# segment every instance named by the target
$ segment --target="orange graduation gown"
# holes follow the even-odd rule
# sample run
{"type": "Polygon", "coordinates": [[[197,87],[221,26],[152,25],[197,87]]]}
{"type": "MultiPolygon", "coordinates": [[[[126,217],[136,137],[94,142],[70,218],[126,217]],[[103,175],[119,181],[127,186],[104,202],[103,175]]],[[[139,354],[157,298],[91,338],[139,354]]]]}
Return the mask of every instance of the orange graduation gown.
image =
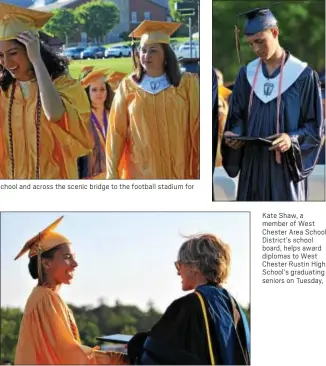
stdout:
{"type": "Polygon", "coordinates": [[[27,302],[20,328],[18,343],[16,349],[15,360],[15,364],[33,365],[42,364],[54,364],[58,365],[63,364],[127,364],[125,355],[114,352],[107,352],[99,351],[81,344],[76,323],[72,313],[60,296],[52,290],[46,287],[40,286],[36,286],[33,290],[27,302]]]}
{"type": "Polygon", "coordinates": [[[108,179],[124,178],[129,179],[199,179],[199,81],[197,75],[184,72],[178,87],[171,86],[155,95],[146,92],[129,77],[122,80],[116,92],[111,109],[109,119],[109,126],[106,144],[107,174],[108,179]]]}
{"type": "MultiPolygon", "coordinates": [[[[73,79],[65,75],[54,80],[54,84],[61,98],[65,108],[65,113],[59,121],[48,121],[41,109],[40,138],[40,178],[45,179],[78,179],[77,158],[90,152],[94,144],[90,128],[90,105],[86,94],[79,81],[73,79]]],[[[25,99],[18,83],[16,87],[12,113],[12,132],[14,149],[15,179],[36,179],[36,129],[35,122],[37,98],[37,81],[27,82],[28,90],[28,95],[25,99]]],[[[12,179],[9,139],[8,116],[9,104],[12,86],[6,91],[0,90],[0,179],[12,179]]]]}

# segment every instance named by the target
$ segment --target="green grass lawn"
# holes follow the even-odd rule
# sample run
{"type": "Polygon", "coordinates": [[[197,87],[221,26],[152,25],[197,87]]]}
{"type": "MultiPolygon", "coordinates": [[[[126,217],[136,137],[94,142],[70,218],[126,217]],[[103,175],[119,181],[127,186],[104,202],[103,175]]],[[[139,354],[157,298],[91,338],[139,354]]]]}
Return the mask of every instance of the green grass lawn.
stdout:
{"type": "Polygon", "coordinates": [[[130,74],[132,70],[132,58],[108,58],[110,59],[84,60],[75,60],[70,62],[69,70],[73,78],[78,78],[80,73],[81,69],[86,66],[95,66],[95,69],[110,68],[112,72],[118,71],[130,74]]]}
{"type": "MultiPolygon", "coordinates": [[[[73,78],[78,78],[80,73],[81,69],[86,66],[95,66],[95,69],[106,68],[110,68],[112,72],[117,71],[124,72],[129,74],[132,70],[132,58],[110,58],[108,59],[104,59],[92,60],[94,59],[86,60],[75,60],[70,62],[69,70],[73,78]]],[[[188,40],[187,36],[182,38],[180,37],[178,38],[172,38],[171,41],[177,41],[179,44],[188,40]]],[[[119,42],[118,44],[131,43],[129,42],[119,42]]],[[[115,44],[109,44],[104,47],[109,47],[115,44]]]]}
{"type": "MultiPolygon", "coordinates": [[[[189,40],[189,37],[174,37],[176,38],[171,38],[171,42],[176,42],[181,43],[185,42],[189,40]]],[[[131,39],[130,41],[125,41],[119,42],[103,45],[103,47],[110,48],[108,47],[113,47],[114,45],[129,44],[131,43],[131,39]]]]}

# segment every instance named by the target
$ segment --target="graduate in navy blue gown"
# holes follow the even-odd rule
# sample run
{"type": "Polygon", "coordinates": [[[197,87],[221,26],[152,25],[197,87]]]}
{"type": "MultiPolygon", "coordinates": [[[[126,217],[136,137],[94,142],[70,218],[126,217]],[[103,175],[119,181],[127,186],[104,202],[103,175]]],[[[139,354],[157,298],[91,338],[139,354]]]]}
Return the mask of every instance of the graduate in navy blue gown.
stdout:
{"type": "Polygon", "coordinates": [[[313,170],[320,152],[323,133],[323,122],[318,75],[307,65],[282,48],[279,43],[277,21],[269,9],[256,9],[241,15],[246,15],[245,35],[250,46],[258,58],[240,69],[233,89],[222,147],[223,166],[230,177],[236,177],[239,173],[239,180],[237,201],[307,201],[307,179],[313,170]],[[267,138],[274,142],[272,146],[257,140],[246,141],[234,140],[234,136],[267,138]],[[233,135],[233,139],[226,138],[233,135]]]}

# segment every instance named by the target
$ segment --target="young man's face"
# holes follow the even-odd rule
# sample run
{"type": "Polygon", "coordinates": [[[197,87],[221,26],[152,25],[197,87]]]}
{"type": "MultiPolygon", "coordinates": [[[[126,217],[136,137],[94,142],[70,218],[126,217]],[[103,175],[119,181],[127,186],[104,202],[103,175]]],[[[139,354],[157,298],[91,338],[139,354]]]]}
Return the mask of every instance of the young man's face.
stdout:
{"type": "Polygon", "coordinates": [[[276,50],[277,44],[278,34],[279,32],[277,28],[273,28],[254,34],[255,35],[246,36],[248,44],[256,55],[261,58],[265,61],[269,60],[274,54],[276,50]]]}

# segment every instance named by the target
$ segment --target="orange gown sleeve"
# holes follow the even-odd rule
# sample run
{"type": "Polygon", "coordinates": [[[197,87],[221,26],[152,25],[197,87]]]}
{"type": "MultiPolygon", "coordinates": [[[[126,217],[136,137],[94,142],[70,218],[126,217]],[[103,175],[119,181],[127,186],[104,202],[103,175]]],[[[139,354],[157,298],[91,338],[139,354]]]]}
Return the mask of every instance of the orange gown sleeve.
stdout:
{"type": "Polygon", "coordinates": [[[128,128],[128,114],[126,90],[126,84],[124,79],[120,84],[116,92],[111,108],[109,118],[109,125],[106,143],[106,157],[107,179],[116,179],[121,178],[121,172],[123,164],[122,160],[124,155],[128,128]]]}
{"type": "Polygon", "coordinates": [[[94,146],[94,141],[91,129],[90,120],[91,110],[89,101],[86,93],[79,81],[64,75],[54,80],[54,84],[63,103],[65,108],[65,113],[59,121],[49,121],[53,123],[52,129],[56,136],[63,146],[69,146],[72,155],[76,157],[87,155],[94,146]]]}
{"type": "MultiPolygon", "coordinates": [[[[3,144],[1,140],[1,138],[3,135],[3,131],[2,131],[4,123],[4,110],[2,104],[2,94],[3,92],[1,86],[0,89],[0,162],[3,162],[4,160],[4,149],[3,144]]],[[[2,173],[2,171],[0,168],[0,179],[4,179],[5,178],[2,173]]]]}
{"type": "Polygon", "coordinates": [[[200,138],[200,113],[199,100],[200,96],[199,91],[199,80],[198,76],[194,74],[189,75],[188,91],[189,107],[190,105],[189,114],[190,134],[189,138],[190,160],[190,177],[193,179],[198,179],[200,174],[199,162],[200,154],[199,156],[200,138]]]}
{"type": "MultiPolygon", "coordinates": [[[[71,320],[68,315],[68,309],[59,296],[53,292],[48,291],[47,293],[36,301],[32,309],[28,309],[28,313],[25,312],[22,322],[19,337],[15,358],[15,364],[55,364],[59,365],[64,364],[85,364],[110,364],[115,359],[105,352],[101,351],[97,351],[92,348],[80,344],[78,337],[75,339],[71,326],[71,320]]],[[[116,358],[121,360],[122,356],[116,358]]]]}

